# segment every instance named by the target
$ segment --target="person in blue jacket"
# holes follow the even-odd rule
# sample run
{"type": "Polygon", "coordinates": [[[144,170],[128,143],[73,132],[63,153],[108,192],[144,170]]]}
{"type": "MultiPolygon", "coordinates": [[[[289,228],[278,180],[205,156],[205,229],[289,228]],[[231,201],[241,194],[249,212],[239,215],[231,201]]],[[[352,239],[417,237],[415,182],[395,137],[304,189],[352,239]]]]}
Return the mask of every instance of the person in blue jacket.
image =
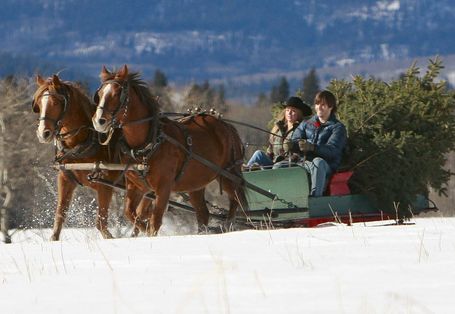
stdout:
{"type": "Polygon", "coordinates": [[[319,92],[315,97],[314,106],[316,114],[308,120],[301,122],[292,135],[290,147],[293,151],[299,152],[301,156],[300,162],[310,174],[311,178],[311,196],[322,196],[326,186],[327,181],[340,165],[343,153],[347,140],[347,134],[345,126],[336,118],[337,102],[335,96],[329,91],[325,90],[319,92]]]}

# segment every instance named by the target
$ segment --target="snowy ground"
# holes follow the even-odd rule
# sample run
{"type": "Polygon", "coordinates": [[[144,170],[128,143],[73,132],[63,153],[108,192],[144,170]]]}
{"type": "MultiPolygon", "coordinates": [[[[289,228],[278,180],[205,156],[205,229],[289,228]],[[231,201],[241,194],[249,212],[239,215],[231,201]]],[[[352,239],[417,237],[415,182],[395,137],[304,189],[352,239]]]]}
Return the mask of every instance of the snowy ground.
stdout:
{"type": "Polygon", "coordinates": [[[453,313],[455,306],[455,218],[421,218],[413,220],[414,225],[396,226],[358,224],[354,226],[334,225],[323,228],[256,231],[252,230],[217,235],[165,236],[148,238],[101,240],[95,230],[64,229],[61,242],[47,242],[50,230],[31,230],[13,235],[13,244],[0,244],[0,313],[250,313],[453,313]]]}

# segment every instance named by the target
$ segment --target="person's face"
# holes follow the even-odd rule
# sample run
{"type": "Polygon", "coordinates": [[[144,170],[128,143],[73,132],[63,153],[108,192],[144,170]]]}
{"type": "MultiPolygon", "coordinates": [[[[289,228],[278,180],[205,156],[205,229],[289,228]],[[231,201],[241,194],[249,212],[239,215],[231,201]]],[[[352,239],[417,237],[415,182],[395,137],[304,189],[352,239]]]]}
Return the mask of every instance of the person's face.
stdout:
{"type": "Polygon", "coordinates": [[[320,120],[326,121],[329,119],[331,112],[333,108],[328,106],[324,101],[320,101],[315,103],[315,109],[316,113],[320,120]]]}
{"type": "Polygon", "coordinates": [[[287,122],[294,123],[298,121],[300,121],[302,114],[300,110],[294,107],[291,107],[289,106],[285,108],[285,117],[287,122]]]}

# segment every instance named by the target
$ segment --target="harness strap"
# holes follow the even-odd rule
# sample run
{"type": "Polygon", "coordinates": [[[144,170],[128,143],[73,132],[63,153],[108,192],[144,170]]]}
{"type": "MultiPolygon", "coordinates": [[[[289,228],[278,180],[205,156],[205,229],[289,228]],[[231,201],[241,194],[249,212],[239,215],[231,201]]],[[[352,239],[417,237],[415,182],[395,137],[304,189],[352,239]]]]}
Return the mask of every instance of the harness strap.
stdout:
{"type": "Polygon", "coordinates": [[[176,182],[183,176],[186,169],[193,154],[192,145],[192,138],[189,134],[187,128],[183,125],[179,123],[175,124],[180,128],[183,133],[186,140],[186,158],[179,173],[178,174],[175,179],[175,183],[176,182]]]}
{"type": "Polygon", "coordinates": [[[121,153],[130,157],[135,160],[144,162],[145,164],[149,160],[158,149],[162,142],[161,132],[157,131],[159,134],[154,141],[150,141],[145,147],[138,149],[134,149],[130,148],[123,136],[119,139],[118,144],[117,144],[121,153]]]}
{"type": "MultiPolygon", "coordinates": [[[[193,152],[191,157],[193,158],[218,174],[230,180],[239,186],[243,184],[247,187],[258,193],[263,195],[271,199],[277,199],[277,195],[270,192],[248,182],[241,177],[234,174],[220,167],[212,162],[193,152]]],[[[173,144],[179,147],[186,152],[190,153],[185,146],[180,143],[180,142],[164,133],[163,134],[163,138],[173,144]]]]}
{"type": "Polygon", "coordinates": [[[114,128],[110,128],[106,139],[104,142],[101,138],[101,133],[98,134],[98,140],[99,144],[105,146],[109,145],[110,141],[115,130],[114,128]]]}
{"type": "Polygon", "coordinates": [[[60,141],[64,141],[66,139],[71,137],[76,136],[80,133],[80,131],[84,129],[84,128],[88,128],[87,126],[83,125],[79,127],[69,131],[65,133],[60,133],[56,134],[56,138],[60,141]]]}
{"type": "Polygon", "coordinates": [[[55,162],[60,162],[66,159],[77,159],[90,157],[96,154],[100,147],[99,147],[96,135],[94,131],[92,131],[86,141],[80,144],[79,144],[72,148],[68,149],[65,145],[63,141],[56,141],[55,144],[56,151],[55,158],[55,162]]]}
{"type": "Polygon", "coordinates": [[[61,170],[68,178],[80,186],[84,186],[83,185],[77,178],[73,171],[69,170],[68,170],[64,169],[66,170],[61,170]]]}

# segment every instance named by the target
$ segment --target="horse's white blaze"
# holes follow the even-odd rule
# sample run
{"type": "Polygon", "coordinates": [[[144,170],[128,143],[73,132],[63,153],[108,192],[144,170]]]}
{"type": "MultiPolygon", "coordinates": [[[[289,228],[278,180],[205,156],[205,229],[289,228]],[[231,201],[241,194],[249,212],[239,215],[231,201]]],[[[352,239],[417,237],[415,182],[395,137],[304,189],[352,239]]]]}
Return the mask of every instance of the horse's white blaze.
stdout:
{"type": "Polygon", "coordinates": [[[100,125],[99,123],[99,119],[101,119],[103,114],[103,109],[105,102],[106,95],[110,93],[112,88],[111,84],[106,84],[102,89],[102,95],[100,99],[93,120],[92,118],[95,129],[99,132],[106,132],[106,127],[107,129],[108,125],[100,125]]]}
{"type": "Polygon", "coordinates": [[[45,117],[47,112],[47,108],[49,99],[49,95],[45,94],[41,99],[40,122],[39,120],[38,132],[41,136],[42,135],[45,129],[45,117]]]}

